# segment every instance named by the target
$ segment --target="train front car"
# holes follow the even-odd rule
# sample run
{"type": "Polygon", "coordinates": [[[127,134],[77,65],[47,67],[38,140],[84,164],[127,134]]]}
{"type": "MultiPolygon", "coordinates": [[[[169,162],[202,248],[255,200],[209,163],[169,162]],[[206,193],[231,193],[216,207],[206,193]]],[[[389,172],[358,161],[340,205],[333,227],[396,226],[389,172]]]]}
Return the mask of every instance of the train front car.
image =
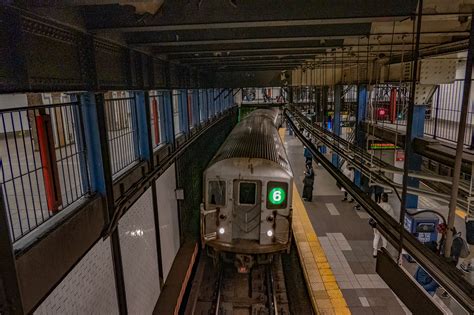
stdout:
{"type": "Polygon", "coordinates": [[[291,228],[293,175],[276,125],[278,120],[278,110],[256,110],[238,123],[212,160],[204,173],[204,202],[201,206],[201,236],[203,245],[208,245],[208,253],[216,259],[222,258],[226,262],[234,262],[239,272],[248,272],[254,264],[263,264],[271,262],[275,254],[290,250],[291,228]]]}

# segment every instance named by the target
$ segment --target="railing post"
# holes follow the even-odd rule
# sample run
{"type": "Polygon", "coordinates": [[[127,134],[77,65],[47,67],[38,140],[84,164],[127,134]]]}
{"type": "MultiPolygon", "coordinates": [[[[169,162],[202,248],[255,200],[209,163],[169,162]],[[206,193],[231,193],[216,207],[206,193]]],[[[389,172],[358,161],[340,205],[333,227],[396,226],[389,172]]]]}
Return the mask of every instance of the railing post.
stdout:
{"type": "Polygon", "coordinates": [[[440,99],[440,87],[439,84],[437,88],[436,101],[435,116],[434,123],[433,138],[436,139],[437,133],[438,114],[440,99]]]}
{"type": "MultiPolygon", "coordinates": [[[[91,161],[90,168],[91,191],[101,193],[106,198],[106,225],[112,220],[115,211],[114,204],[112,173],[109,148],[107,137],[107,131],[104,95],[100,93],[96,94],[89,92],[80,95],[82,116],[83,118],[88,161],[91,161]]],[[[116,228],[110,238],[112,250],[112,255],[118,303],[120,314],[127,314],[127,305],[120,246],[118,231],[116,228]]]]}

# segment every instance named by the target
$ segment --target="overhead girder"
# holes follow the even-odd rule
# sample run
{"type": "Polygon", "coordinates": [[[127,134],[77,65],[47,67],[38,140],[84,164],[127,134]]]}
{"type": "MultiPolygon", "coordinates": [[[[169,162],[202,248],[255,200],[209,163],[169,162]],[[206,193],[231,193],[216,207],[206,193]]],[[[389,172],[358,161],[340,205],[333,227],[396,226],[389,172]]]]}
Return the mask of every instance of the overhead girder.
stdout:
{"type": "Polygon", "coordinates": [[[240,23],[239,26],[229,24],[228,28],[234,28],[242,25],[257,26],[274,26],[301,21],[310,25],[326,24],[355,23],[369,23],[375,20],[399,20],[411,15],[416,8],[417,0],[388,0],[384,1],[372,0],[332,1],[315,1],[297,0],[293,1],[277,0],[242,1],[235,7],[231,6],[228,1],[216,0],[191,1],[186,0],[172,0],[164,3],[158,14],[137,18],[132,9],[125,6],[113,5],[86,7],[84,11],[86,25],[89,30],[110,29],[124,31],[138,30],[136,28],[162,27],[160,30],[195,29],[208,29],[215,25],[219,28],[224,28],[224,24],[235,23],[240,23]],[[350,3],[350,10],[347,9],[350,3]]]}
{"type": "Polygon", "coordinates": [[[371,29],[371,23],[365,23],[361,24],[345,24],[323,25],[317,27],[311,26],[301,26],[259,27],[228,28],[218,29],[203,29],[198,31],[194,30],[170,31],[164,31],[158,32],[154,31],[125,33],[125,37],[130,44],[174,43],[185,43],[192,42],[228,40],[230,39],[243,41],[244,40],[279,38],[310,38],[321,37],[325,38],[364,35],[369,34],[371,29]]]}

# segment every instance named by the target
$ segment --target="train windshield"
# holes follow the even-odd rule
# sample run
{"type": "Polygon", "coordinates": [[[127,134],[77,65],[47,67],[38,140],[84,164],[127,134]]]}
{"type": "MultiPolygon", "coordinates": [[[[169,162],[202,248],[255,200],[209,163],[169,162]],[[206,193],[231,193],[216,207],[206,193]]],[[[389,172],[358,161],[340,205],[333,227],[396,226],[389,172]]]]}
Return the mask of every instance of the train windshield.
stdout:
{"type": "Polygon", "coordinates": [[[214,180],[216,181],[209,181],[208,186],[208,200],[210,205],[219,206],[225,206],[225,196],[226,190],[225,181],[220,181],[214,180]]]}
{"type": "Polygon", "coordinates": [[[246,182],[242,182],[240,183],[239,192],[239,204],[255,205],[256,201],[256,183],[246,182]]]}

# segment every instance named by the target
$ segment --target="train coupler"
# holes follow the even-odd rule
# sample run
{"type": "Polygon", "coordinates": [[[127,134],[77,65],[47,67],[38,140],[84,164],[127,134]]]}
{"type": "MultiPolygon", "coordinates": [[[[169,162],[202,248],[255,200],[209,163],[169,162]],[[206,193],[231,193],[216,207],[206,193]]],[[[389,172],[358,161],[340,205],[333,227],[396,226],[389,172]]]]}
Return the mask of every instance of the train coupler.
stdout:
{"type": "Polygon", "coordinates": [[[254,259],[252,255],[238,254],[236,254],[234,264],[237,269],[238,273],[249,273],[254,264],[254,259]]]}

